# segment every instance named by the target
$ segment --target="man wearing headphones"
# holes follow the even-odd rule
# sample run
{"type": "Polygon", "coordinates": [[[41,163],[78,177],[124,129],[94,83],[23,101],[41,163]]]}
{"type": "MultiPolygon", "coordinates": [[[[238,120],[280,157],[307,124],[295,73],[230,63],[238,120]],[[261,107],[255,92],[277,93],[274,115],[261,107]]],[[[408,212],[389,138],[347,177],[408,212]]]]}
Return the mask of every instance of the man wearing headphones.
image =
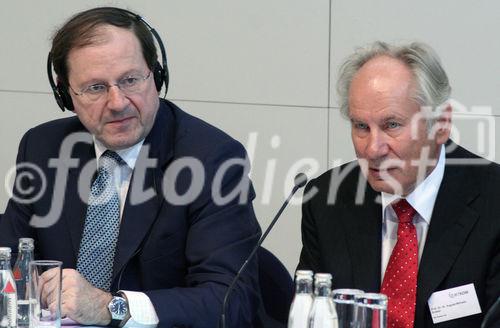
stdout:
{"type": "MultiPolygon", "coordinates": [[[[247,175],[249,166],[243,146],[221,131],[184,112],[170,102],[158,97],[163,85],[168,88],[168,74],[163,46],[157,33],[141,17],[122,9],[105,7],[84,11],[72,17],[55,34],[48,62],[49,79],[59,106],[74,112],[77,116],[45,123],[25,133],[19,147],[16,185],[0,226],[0,243],[16,250],[18,237],[35,238],[36,258],[63,261],[62,294],[62,314],[81,324],[124,326],[165,326],[216,327],[224,293],[261,234],[252,207],[253,189],[247,175]],[[24,179],[26,162],[44,172],[44,180],[24,179]],[[162,51],[162,64],[158,63],[154,38],[162,51]],[[36,198],[30,193],[45,188],[36,198]],[[58,77],[52,79],[52,66],[58,77]]],[[[232,327],[250,326],[258,305],[257,263],[252,261],[231,295],[226,322],[232,327]]],[[[49,282],[45,291],[47,303],[53,302],[49,282]]]]}

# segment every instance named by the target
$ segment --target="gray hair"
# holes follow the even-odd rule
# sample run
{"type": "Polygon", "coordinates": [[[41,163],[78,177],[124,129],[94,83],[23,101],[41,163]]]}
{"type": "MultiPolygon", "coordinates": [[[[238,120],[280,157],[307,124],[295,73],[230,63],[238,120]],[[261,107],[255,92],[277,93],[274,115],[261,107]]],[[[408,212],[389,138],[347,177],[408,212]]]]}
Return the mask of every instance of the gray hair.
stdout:
{"type": "Polygon", "coordinates": [[[415,42],[408,45],[396,46],[378,41],[366,47],[361,48],[348,57],[341,67],[337,86],[337,90],[339,97],[340,109],[344,117],[348,117],[349,111],[349,89],[354,76],[365,63],[374,58],[381,56],[388,56],[399,60],[408,66],[413,75],[416,89],[413,98],[420,106],[424,106],[431,109],[434,114],[439,114],[443,104],[450,98],[451,89],[447,76],[435,51],[429,46],[423,43],[415,42]]]}

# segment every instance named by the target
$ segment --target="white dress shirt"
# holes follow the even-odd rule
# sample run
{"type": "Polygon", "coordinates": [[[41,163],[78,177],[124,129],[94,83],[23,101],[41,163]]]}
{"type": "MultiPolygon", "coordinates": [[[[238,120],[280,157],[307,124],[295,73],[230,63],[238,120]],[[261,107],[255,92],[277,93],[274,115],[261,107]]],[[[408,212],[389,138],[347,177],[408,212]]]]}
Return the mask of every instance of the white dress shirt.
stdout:
{"type": "MultiPolygon", "coordinates": [[[[123,328],[134,327],[155,327],[159,322],[156,312],[148,296],[145,293],[120,290],[126,296],[129,306],[130,318],[123,328]]],[[[127,165],[120,166],[114,174],[116,186],[119,192],[120,204],[120,221],[123,215],[124,205],[128,191],[133,170],[144,140],[131,147],[116,152],[123,160],[127,165]]],[[[94,146],[98,162],[102,154],[108,149],[94,137],[94,146]]]]}
{"type": "MultiPolygon", "coordinates": [[[[418,243],[418,262],[420,263],[429,227],[436,198],[443,178],[445,166],[445,147],[442,145],[439,157],[438,162],[432,171],[406,198],[407,202],[417,211],[412,221],[416,229],[418,243]]],[[[382,204],[382,241],[381,272],[382,282],[393,249],[396,245],[397,239],[398,219],[391,205],[394,202],[401,198],[401,196],[381,192],[382,204]]]]}

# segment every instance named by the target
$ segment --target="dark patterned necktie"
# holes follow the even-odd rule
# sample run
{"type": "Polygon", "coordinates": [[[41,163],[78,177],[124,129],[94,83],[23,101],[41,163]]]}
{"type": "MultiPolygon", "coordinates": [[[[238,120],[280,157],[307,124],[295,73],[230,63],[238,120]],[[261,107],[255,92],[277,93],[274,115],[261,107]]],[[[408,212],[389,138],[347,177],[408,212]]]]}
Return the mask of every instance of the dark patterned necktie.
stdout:
{"type": "Polygon", "coordinates": [[[399,221],[397,235],[398,235],[397,242],[392,252],[384,277],[381,290],[382,293],[388,295],[388,328],[413,328],[414,324],[416,299],[418,264],[418,244],[416,230],[412,222],[413,217],[416,212],[406,200],[403,199],[392,205],[399,221]]]}
{"type": "Polygon", "coordinates": [[[100,159],[98,174],[91,187],[86,216],[83,235],[80,246],[77,264],[77,269],[82,275],[86,279],[95,287],[108,291],[110,290],[114,258],[120,223],[120,202],[113,175],[116,168],[124,162],[117,153],[108,150],[103,153],[100,159]]]}

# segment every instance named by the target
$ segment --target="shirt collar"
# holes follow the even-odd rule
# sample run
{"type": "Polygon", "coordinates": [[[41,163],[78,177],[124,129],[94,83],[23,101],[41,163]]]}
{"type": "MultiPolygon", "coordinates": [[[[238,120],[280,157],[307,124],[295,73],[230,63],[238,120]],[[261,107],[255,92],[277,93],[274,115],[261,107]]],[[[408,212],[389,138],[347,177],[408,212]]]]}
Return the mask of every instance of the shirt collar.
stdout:
{"type": "MultiPolygon", "coordinates": [[[[438,162],[430,174],[406,197],[407,201],[429,225],[431,218],[436,198],[444,175],[445,165],[445,148],[442,144],[438,161],[438,162]]],[[[382,192],[381,195],[383,212],[385,212],[386,207],[396,200],[402,198],[400,196],[382,192]]]]}
{"type": "MultiPolygon", "coordinates": [[[[133,170],[138,156],[141,148],[144,142],[144,139],[139,142],[131,147],[115,151],[123,160],[129,168],[133,170]]],[[[100,141],[93,137],[96,156],[96,159],[99,160],[101,156],[107,149],[100,141]]]]}

